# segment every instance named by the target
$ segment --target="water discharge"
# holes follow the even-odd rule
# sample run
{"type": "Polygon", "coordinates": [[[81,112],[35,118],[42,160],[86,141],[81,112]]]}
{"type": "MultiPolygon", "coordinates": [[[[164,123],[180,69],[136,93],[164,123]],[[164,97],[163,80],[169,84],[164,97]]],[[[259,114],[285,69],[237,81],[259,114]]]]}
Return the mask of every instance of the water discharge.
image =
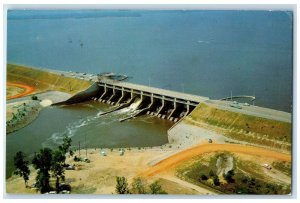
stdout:
{"type": "Polygon", "coordinates": [[[106,125],[110,124],[114,122],[118,122],[120,118],[122,118],[127,117],[132,115],[136,112],[142,101],[141,99],[137,99],[128,107],[126,107],[110,113],[103,115],[103,111],[101,110],[94,115],[88,116],[70,123],[67,125],[65,130],[61,132],[55,132],[44,142],[42,144],[43,147],[50,147],[61,144],[63,142],[63,138],[66,134],[68,137],[72,137],[76,135],[78,131],[82,128],[87,128],[91,127],[96,124],[97,126],[102,125],[106,125]],[[98,121],[101,116],[101,122],[98,121]]]}
{"type": "Polygon", "coordinates": [[[119,119],[127,117],[135,113],[141,103],[141,99],[136,99],[132,105],[105,115],[100,115],[104,112],[111,111],[114,107],[94,101],[87,102],[79,104],[60,107],[48,107],[42,110],[36,120],[27,126],[15,132],[8,134],[6,138],[7,140],[6,148],[7,160],[7,177],[9,177],[13,169],[13,157],[18,151],[22,151],[28,155],[30,160],[34,153],[44,147],[55,148],[61,143],[65,133],[72,138],[72,149],[77,150],[80,142],[81,148],[101,148],[134,147],[157,146],[162,145],[168,142],[167,134],[167,130],[171,127],[173,123],[167,120],[163,120],[155,117],[145,116],[140,116],[136,118],[128,120],[125,122],[119,122],[119,119]]]}

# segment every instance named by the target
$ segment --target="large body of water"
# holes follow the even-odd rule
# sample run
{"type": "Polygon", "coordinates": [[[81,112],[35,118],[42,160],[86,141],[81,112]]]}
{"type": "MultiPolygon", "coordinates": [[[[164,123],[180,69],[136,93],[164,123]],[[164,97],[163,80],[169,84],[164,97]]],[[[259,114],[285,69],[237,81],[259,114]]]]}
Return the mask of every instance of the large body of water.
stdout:
{"type": "Polygon", "coordinates": [[[7,62],[12,63],[62,70],[69,70],[93,73],[111,71],[132,76],[131,82],[148,85],[195,94],[217,99],[229,96],[232,89],[233,95],[255,95],[257,99],[255,105],[291,112],[292,96],[293,40],[293,16],[291,12],[275,11],[26,11],[8,11],[7,52],[7,62]]]}

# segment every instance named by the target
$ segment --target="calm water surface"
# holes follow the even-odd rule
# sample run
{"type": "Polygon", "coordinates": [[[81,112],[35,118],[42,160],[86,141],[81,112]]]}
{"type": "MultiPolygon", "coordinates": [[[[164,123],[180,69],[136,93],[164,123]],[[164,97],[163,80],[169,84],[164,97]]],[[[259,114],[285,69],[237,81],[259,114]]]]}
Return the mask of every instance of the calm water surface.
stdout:
{"type": "Polygon", "coordinates": [[[94,11],[22,11],[8,11],[7,62],[63,70],[69,70],[94,73],[112,71],[132,76],[131,82],[200,95],[207,96],[213,99],[217,99],[230,96],[230,90],[235,95],[253,95],[257,97],[256,105],[290,112],[292,99],[293,35],[293,13],[284,11],[142,11],[94,11]]]}

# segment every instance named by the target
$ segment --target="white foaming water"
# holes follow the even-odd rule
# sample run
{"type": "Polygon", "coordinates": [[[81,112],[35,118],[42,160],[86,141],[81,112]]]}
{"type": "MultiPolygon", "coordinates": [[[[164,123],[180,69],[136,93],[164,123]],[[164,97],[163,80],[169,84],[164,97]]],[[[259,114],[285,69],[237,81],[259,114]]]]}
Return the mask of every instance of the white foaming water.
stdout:
{"type": "Polygon", "coordinates": [[[132,103],[129,107],[123,108],[115,112],[112,113],[114,114],[130,114],[134,113],[134,111],[138,108],[142,101],[141,99],[136,99],[134,103],[132,103]]]}
{"type": "Polygon", "coordinates": [[[132,111],[134,111],[138,108],[142,101],[141,99],[137,99],[139,100],[135,100],[135,102],[131,104],[128,108],[132,111]]]}

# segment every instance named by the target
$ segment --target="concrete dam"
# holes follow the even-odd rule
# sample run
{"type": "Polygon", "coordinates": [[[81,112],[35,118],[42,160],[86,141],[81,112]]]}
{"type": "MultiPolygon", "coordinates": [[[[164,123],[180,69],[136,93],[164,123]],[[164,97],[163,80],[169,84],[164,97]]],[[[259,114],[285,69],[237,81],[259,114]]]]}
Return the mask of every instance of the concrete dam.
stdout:
{"type": "Polygon", "coordinates": [[[123,82],[112,80],[104,79],[96,82],[84,91],[80,92],[64,102],[58,103],[54,105],[65,105],[83,102],[89,100],[95,100],[115,106],[117,107],[113,111],[102,113],[105,114],[130,106],[134,103],[136,104],[136,110],[134,114],[119,121],[123,121],[142,114],[146,114],[159,117],[159,118],[166,119],[176,122],[187,115],[200,103],[210,99],[205,97],[157,88],[125,82],[123,82]]]}

